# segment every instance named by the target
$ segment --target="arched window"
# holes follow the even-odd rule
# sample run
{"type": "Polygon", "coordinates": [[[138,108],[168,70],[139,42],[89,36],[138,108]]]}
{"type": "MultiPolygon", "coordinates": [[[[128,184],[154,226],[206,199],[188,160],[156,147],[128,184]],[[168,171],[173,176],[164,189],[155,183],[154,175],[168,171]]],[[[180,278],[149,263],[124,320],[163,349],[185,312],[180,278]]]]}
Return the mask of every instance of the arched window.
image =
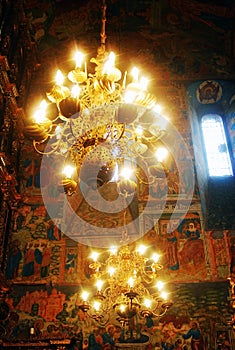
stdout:
{"type": "Polygon", "coordinates": [[[220,115],[214,114],[205,114],[201,120],[201,124],[204,142],[207,161],[208,167],[209,176],[232,176],[233,172],[230,155],[227,142],[223,121],[220,115]]]}

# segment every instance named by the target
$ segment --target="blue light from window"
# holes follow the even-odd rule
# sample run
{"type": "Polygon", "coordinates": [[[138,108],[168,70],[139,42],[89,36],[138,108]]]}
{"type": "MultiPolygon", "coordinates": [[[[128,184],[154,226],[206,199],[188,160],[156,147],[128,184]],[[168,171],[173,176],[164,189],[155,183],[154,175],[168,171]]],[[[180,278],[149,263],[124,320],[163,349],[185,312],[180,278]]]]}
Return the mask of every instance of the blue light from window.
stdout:
{"type": "Polygon", "coordinates": [[[229,176],[233,175],[232,166],[229,152],[222,118],[218,115],[213,114],[209,114],[202,117],[201,123],[204,141],[207,159],[208,166],[209,176],[229,176]]]}

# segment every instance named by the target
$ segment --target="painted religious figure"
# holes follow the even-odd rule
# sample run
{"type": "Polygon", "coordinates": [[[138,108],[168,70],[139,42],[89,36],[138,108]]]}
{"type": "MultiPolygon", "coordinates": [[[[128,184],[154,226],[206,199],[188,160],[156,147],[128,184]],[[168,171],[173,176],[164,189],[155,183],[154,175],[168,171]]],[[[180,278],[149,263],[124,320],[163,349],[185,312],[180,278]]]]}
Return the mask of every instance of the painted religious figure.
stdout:
{"type": "Polygon", "coordinates": [[[183,339],[190,339],[191,337],[191,350],[205,350],[205,344],[202,332],[199,327],[197,323],[198,322],[192,322],[191,327],[187,333],[185,334],[183,334],[183,339]]]}
{"type": "Polygon", "coordinates": [[[12,242],[9,254],[8,259],[6,270],[6,279],[8,280],[17,278],[18,276],[19,265],[22,259],[22,253],[20,249],[20,241],[17,239],[12,242]]]}

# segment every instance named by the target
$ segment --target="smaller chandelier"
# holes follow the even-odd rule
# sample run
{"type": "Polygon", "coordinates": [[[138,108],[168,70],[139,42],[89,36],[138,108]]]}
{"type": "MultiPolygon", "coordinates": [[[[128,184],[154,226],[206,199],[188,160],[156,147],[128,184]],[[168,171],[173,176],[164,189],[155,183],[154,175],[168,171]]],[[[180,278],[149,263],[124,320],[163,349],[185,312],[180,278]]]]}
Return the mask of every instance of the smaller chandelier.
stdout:
{"type": "Polygon", "coordinates": [[[118,321],[122,327],[128,329],[132,338],[133,335],[134,320],[148,318],[159,318],[163,316],[172,304],[168,299],[168,295],[164,290],[164,283],[159,280],[159,271],[163,268],[159,261],[160,255],[154,252],[150,258],[145,255],[146,247],[143,245],[139,245],[135,250],[131,250],[129,246],[123,246],[118,249],[115,247],[110,248],[109,252],[105,251],[102,262],[98,259],[100,254],[94,251],[91,256],[93,262],[88,266],[93,270],[92,279],[94,283],[92,290],[97,289],[95,294],[83,289],[78,302],[78,307],[99,324],[103,326],[113,319],[118,321]]]}

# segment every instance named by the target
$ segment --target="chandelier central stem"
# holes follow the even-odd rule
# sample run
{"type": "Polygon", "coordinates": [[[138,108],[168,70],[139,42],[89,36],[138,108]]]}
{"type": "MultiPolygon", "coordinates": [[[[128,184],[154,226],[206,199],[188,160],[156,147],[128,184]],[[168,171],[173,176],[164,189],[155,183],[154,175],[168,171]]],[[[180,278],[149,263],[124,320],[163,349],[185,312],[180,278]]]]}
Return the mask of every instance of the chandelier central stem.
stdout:
{"type": "Polygon", "coordinates": [[[106,40],[107,37],[105,32],[106,20],[106,12],[107,6],[105,0],[103,0],[102,3],[102,23],[100,36],[101,38],[101,44],[100,48],[102,52],[105,52],[105,48],[106,40]]]}
{"type": "Polygon", "coordinates": [[[123,205],[124,209],[123,214],[123,227],[122,238],[121,242],[128,242],[129,238],[128,235],[127,226],[126,228],[126,223],[127,207],[126,196],[123,196],[123,205]]]}

